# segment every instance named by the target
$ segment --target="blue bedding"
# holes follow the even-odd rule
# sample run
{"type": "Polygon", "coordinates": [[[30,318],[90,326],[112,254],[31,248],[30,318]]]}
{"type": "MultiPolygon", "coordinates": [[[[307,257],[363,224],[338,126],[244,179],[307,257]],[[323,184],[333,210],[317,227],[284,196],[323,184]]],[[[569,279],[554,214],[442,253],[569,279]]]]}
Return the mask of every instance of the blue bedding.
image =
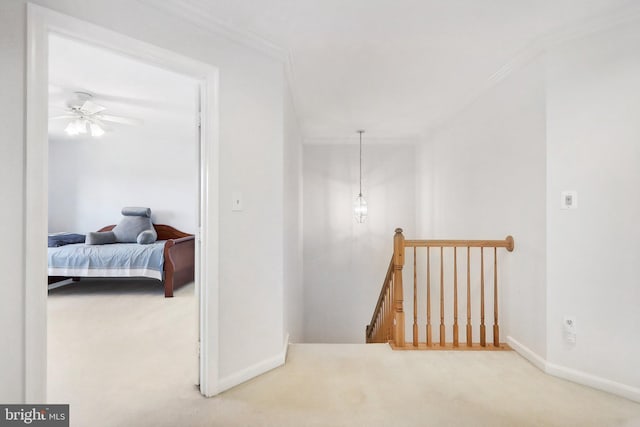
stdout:
{"type": "Polygon", "coordinates": [[[70,244],[59,247],[48,247],[48,276],[80,277],[146,277],[163,280],[164,245],[166,241],[158,241],[152,244],[144,245],[133,243],[120,243],[103,245],[70,244]]]}
{"type": "Polygon", "coordinates": [[[57,233],[59,234],[48,235],[48,247],[57,247],[66,245],[70,244],[81,243],[85,243],[86,236],[82,234],[68,233],[57,233]]]}

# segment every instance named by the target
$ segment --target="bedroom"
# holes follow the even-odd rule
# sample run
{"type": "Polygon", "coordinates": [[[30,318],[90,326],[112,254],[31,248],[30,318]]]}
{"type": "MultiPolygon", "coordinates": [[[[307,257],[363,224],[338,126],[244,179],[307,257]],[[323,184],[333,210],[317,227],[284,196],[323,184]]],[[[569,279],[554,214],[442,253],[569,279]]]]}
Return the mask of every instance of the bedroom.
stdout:
{"type": "MultiPolygon", "coordinates": [[[[128,57],[68,38],[52,35],[49,39],[49,204],[48,233],[72,232],[85,235],[122,220],[121,209],[128,206],[143,206],[151,209],[153,224],[165,224],[192,235],[198,228],[198,131],[199,83],[195,80],[128,57]],[[96,114],[113,121],[101,120],[99,128],[83,123],[85,133],[70,135],[67,129],[75,120],[71,109],[87,102],[103,110],[96,114]]],[[[187,328],[182,348],[186,346],[194,358],[187,381],[191,386],[197,377],[196,361],[194,349],[197,344],[196,302],[193,280],[176,290],[175,298],[164,302],[163,285],[158,279],[118,278],[83,278],[76,282],[67,279],[49,286],[48,310],[50,366],[49,385],[51,394],[64,401],[75,398],[57,389],[64,381],[82,374],[74,371],[72,364],[61,366],[61,361],[82,357],[81,350],[87,340],[89,328],[93,329],[92,337],[102,345],[117,345],[125,340],[140,342],[150,351],[164,343],[144,341],[141,331],[127,326],[138,316],[155,316],[151,321],[160,325],[170,315],[175,327],[187,328]],[[87,310],[121,318],[119,322],[102,322],[87,315],[87,310]]],[[[136,365],[130,363],[130,369],[118,370],[117,380],[127,378],[136,365]]],[[[95,361],[97,369],[104,369],[105,361],[95,361]]]]}

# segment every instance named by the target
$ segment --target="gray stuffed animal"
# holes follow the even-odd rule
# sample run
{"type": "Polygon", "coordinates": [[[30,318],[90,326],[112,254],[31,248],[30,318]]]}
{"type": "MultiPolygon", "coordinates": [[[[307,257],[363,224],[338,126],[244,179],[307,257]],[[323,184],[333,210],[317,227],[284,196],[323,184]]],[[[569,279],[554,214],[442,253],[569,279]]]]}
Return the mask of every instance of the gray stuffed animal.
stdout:
{"type": "Polygon", "coordinates": [[[90,245],[94,245],[116,243],[128,243],[149,244],[157,241],[157,234],[151,220],[151,209],[140,207],[124,207],[121,212],[123,216],[122,220],[114,227],[112,231],[100,232],[91,232],[87,234],[86,244],[90,245]]]}

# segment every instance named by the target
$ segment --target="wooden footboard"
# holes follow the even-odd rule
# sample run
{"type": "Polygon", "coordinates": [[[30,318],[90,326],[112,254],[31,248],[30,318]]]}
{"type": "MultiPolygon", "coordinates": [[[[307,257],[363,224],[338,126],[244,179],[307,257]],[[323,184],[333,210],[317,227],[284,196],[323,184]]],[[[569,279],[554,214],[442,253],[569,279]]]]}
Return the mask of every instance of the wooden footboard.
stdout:
{"type": "Polygon", "coordinates": [[[164,283],[165,297],[173,297],[173,293],[174,289],[179,287],[194,280],[194,262],[195,240],[195,236],[190,236],[181,238],[168,240],[165,245],[164,250],[164,262],[165,278],[164,283]]]}
{"type": "Polygon", "coordinates": [[[194,280],[195,244],[195,239],[194,235],[182,232],[168,225],[154,224],[158,236],[158,240],[166,240],[164,251],[164,283],[165,297],[173,297],[173,290],[194,280]]]}

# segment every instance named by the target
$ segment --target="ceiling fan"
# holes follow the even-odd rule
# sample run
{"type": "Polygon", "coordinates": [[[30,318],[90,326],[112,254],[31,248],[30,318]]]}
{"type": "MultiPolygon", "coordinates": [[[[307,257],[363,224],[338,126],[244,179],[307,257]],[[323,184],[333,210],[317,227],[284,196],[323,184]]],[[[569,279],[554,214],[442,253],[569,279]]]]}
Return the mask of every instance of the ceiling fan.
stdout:
{"type": "Polygon", "coordinates": [[[107,127],[105,122],[108,122],[131,125],[139,125],[143,123],[142,120],[133,118],[113,115],[103,113],[107,108],[91,101],[93,95],[88,92],[74,92],[77,97],[77,101],[73,101],[69,103],[66,109],[68,112],[58,116],[51,117],[50,120],[70,120],[69,124],[66,126],[65,131],[68,135],[72,136],[89,133],[92,137],[99,137],[103,135],[107,127]]]}

